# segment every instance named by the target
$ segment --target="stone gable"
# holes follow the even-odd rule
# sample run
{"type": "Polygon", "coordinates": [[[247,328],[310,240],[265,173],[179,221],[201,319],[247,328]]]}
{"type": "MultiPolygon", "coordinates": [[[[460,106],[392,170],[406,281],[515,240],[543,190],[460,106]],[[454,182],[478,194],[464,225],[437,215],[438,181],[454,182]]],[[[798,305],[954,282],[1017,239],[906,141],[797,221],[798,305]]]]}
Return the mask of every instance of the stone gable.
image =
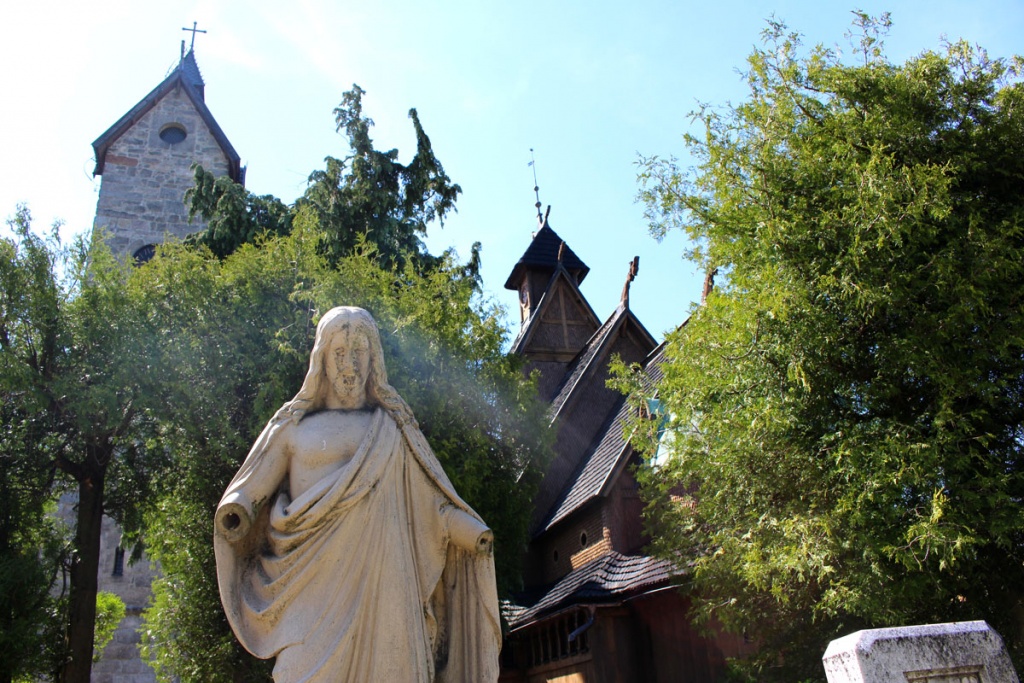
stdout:
{"type": "Polygon", "coordinates": [[[219,176],[229,173],[229,160],[183,88],[179,86],[171,90],[112,144],[107,152],[94,225],[108,232],[108,243],[114,253],[130,255],[143,246],[162,243],[167,235],[181,238],[204,227],[199,219],[190,225],[183,195],[194,184],[191,166],[194,161],[219,176]],[[185,139],[175,143],[165,142],[160,136],[161,131],[175,124],[186,131],[185,139]]]}

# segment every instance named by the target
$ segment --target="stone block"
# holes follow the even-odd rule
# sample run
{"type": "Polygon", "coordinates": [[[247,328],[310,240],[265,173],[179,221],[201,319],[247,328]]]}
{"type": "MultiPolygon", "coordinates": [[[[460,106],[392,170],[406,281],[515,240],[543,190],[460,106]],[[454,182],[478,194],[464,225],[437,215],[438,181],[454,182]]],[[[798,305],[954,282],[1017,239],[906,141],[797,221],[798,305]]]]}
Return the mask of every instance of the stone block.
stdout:
{"type": "Polygon", "coordinates": [[[1000,636],[985,621],[973,621],[866,630],[857,632],[831,642],[822,658],[828,683],[1020,683],[1000,636]]]}

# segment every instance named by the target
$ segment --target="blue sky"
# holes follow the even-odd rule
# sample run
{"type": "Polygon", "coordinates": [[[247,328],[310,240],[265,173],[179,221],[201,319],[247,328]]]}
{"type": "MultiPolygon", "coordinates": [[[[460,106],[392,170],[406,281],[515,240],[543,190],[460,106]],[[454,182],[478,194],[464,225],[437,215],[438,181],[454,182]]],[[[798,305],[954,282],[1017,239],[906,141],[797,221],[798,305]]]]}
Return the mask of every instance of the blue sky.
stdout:
{"type": "Polygon", "coordinates": [[[693,128],[688,114],[700,102],[722,105],[745,97],[741,71],[769,16],[775,15],[806,36],[806,43],[844,46],[854,7],[873,13],[891,11],[894,25],[886,46],[894,62],[940,46],[943,38],[970,40],[999,58],[1022,52],[1023,0],[819,2],[775,1],[496,2],[488,0],[353,3],[342,0],[296,0],[288,5],[264,0],[69,1],[7,3],[0,13],[6,36],[0,44],[5,163],[0,171],[0,209],[6,217],[19,202],[28,203],[40,228],[62,218],[68,234],[90,228],[100,179],[92,179],[92,141],[164,78],[177,61],[183,26],[199,21],[196,55],[206,82],[206,102],[246,164],[248,189],[291,201],[303,191],[307,175],[328,155],[343,156],[346,145],[333,131],[332,110],[353,82],[367,90],[363,109],[376,123],[373,134],[379,149],[397,147],[406,162],[415,142],[407,111],[415,106],[447,172],[464,189],[457,214],[428,237],[432,252],[451,246],[467,256],[473,241],[483,242],[483,281],[488,294],[510,309],[510,326],[518,326],[514,294],[501,289],[506,277],[536,228],[530,149],[534,149],[542,203],[552,206],[550,224],[592,269],[582,289],[602,319],[615,308],[632,256],[640,255],[640,273],[632,288],[631,307],[656,337],[682,322],[699,294],[703,275],[680,257],[687,244],[678,233],[658,243],[648,236],[640,205],[635,204],[637,154],[686,157],[681,134],[693,128]]]}

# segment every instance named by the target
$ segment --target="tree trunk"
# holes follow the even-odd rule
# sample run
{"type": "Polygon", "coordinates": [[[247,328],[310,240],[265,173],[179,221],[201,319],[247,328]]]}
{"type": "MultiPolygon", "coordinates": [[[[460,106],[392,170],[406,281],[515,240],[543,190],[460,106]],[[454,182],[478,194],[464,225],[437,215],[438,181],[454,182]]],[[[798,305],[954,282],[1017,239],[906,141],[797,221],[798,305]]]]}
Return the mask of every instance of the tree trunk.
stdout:
{"type": "MultiPolygon", "coordinates": [[[[85,475],[79,481],[79,495],[74,558],[71,565],[67,632],[68,658],[61,673],[61,683],[90,683],[95,624],[103,501],[105,467],[93,464],[85,467],[85,475]]],[[[91,456],[88,461],[96,463],[91,456]]]]}
{"type": "MultiPolygon", "coordinates": [[[[0,609],[0,628],[5,633],[11,633],[12,626],[14,621],[13,608],[13,602],[14,596],[9,596],[10,600],[3,600],[4,604],[0,609]]],[[[11,553],[9,537],[9,530],[0,525],[0,557],[8,557],[11,553]]],[[[7,661],[2,661],[0,664],[0,683],[12,683],[13,679],[13,672],[12,663],[7,661]]]]}
{"type": "MultiPolygon", "coordinates": [[[[14,596],[0,596],[0,600],[3,604],[0,607],[0,628],[5,633],[11,633],[13,622],[13,600],[14,596]]],[[[7,557],[11,555],[10,540],[9,541],[10,532],[6,525],[0,523],[0,557],[7,557]]],[[[13,671],[9,662],[5,661],[0,662],[0,683],[11,683],[13,679],[13,671]]]]}

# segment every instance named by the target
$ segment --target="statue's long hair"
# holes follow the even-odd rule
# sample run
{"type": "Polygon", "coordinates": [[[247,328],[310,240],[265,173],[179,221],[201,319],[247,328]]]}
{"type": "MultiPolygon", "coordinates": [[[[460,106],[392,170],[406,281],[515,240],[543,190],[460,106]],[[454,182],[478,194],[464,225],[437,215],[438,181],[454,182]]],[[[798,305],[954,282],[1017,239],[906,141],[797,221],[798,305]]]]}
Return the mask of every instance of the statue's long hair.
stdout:
{"type": "Polygon", "coordinates": [[[325,313],[318,324],[308,370],[302,385],[294,398],[279,409],[271,420],[271,424],[289,421],[299,422],[304,415],[323,409],[327,397],[326,356],[332,336],[348,326],[354,331],[362,333],[369,343],[369,369],[366,385],[367,403],[369,407],[381,406],[401,426],[416,426],[416,422],[408,405],[388,382],[379,331],[373,318],[366,310],[356,307],[336,307],[325,313]]]}

